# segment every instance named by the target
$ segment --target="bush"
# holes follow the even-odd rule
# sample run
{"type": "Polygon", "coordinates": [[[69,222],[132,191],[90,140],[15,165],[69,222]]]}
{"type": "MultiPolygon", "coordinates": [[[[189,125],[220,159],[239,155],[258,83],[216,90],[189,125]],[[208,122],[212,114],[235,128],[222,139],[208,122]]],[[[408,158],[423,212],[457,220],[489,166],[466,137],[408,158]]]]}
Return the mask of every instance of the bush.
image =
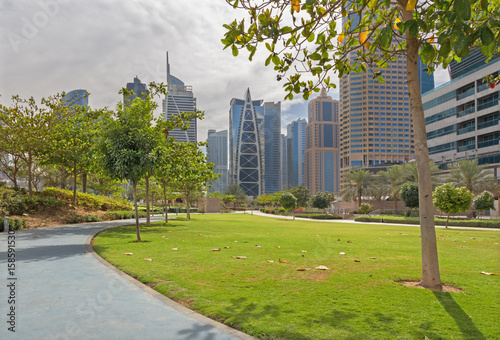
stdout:
{"type": "Polygon", "coordinates": [[[67,223],[73,224],[77,223],[92,222],[96,222],[100,221],[99,217],[96,215],[86,214],[88,215],[75,215],[69,218],[68,217],[67,223]]]}
{"type": "Polygon", "coordinates": [[[276,214],[276,209],[272,209],[270,212],[272,213],[270,214],[276,214]]]}
{"type": "Polygon", "coordinates": [[[278,213],[286,213],[286,209],[282,208],[279,208],[278,211],[278,213]]]}
{"type": "MultiPolygon", "coordinates": [[[[94,210],[132,210],[132,205],[129,203],[124,201],[120,201],[103,196],[83,193],[77,191],[76,198],[76,205],[82,207],[94,210]]],[[[50,197],[63,202],[71,203],[73,198],[73,191],[49,187],[44,189],[43,193],[40,193],[40,197],[50,197]]]]}
{"type": "MultiPolygon", "coordinates": [[[[111,220],[130,219],[135,218],[135,214],[134,211],[113,211],[111,212],[106,212],[102,217],[103,220],[111,220]]],[[[147,216],[146,212],[140,211],[139,212],[139,218],[144,218],[147,216]]]]}
{"type": "Polygon", "coordinates": [[[25,218],[18,218],[20,219],[13,218],[9,218],[9,230],[19,230],[24,229],[28,227],[28,224],[25,218]]]}
{"type": "MultiPolygon", "coordinates": [[[[461,218],[463,219],[450,218],[448,225],[452,226],[469,227],[494,228],[500,228],[500,219],[479,220],[473,219],[469,219],[461,218]]],[[[406,224],[420,224],[419,218],[408,218],[400,219],[388,217],[387,216],[375,217],[362,216],[360,217],[356,217],[354,221],[361,222],[393,223],[406,224]]],[[[446,218],[441,218],[435,217],[435,225],[446,226],[446,218]]]]}
{"type": "Polygon", "coordinates": [[[333,219],[341,219],[343,218],[337,215],[320,213],[321,212],[313,212],[311,213],[303,213],[295,214],[296,217],[303,218],[318,219],[322,220],[333,219]]]}

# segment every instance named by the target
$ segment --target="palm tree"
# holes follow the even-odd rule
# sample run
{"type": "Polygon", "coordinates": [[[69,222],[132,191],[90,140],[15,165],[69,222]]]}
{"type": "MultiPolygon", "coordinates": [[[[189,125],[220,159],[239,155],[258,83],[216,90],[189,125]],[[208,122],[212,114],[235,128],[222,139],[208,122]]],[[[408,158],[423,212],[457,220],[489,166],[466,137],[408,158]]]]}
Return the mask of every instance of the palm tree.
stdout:
{"type": "MultiPolygon", "coordinates": [[[[403,166],[403,172],[404,182],[414,182],[418,183],[418,178],[417,163],[415,162],[409,162],[403,166]]],[[[438,178],[435,176],[431,176],[434,174],[440,171],[439,167],[431,161],[430,162],[430,167],[431,179],[433,187],[437,186],[438,178]]]]}
{"type": "Polygon", "coordinates": [[[380,175],[387,193],[391,197],[393,198],[394,202],[394,209],[397,210],[397,202],[399,198],[399,192],[401,185],[406,182],[405,177],[405,172],[403,166],[395,165],[397,166],[388,167],[386,171],[379,172],[379,176],[380,175]]]}
{"type": "Polygon", "coordinates": [[[479,165],[477,158],[472,160],[462,160],[457,162],[452,165],[452,169],[448,181],[452,182],[460,186],[465,186],[470,191],[476,195],[485,190],[492,191],[495,185],[495,181],[491,170],[485,170],[485,165],[479,165]]]}
{"type": "Polygon", "coordinates": [[[344,188],[340,193],[340,194],[344,200],[348,201],[352,199],[357,199],[358,203],[358,207],[360,207],[362,199],[363,191],[367,189],[370,185],[373,180],[373,174],[368,171],[361,169],[344,175],[344,181],[346,182],[344,188]]]}
{"type": "Polygon", "coordinates": [[[247,198],[243,189],[237,184],[230,184],[232,185],[228,185],[224,194],[227,195],[233,195],[236,199],[237,202],[240,203],[244,202],[246,199],[247,198]]]}

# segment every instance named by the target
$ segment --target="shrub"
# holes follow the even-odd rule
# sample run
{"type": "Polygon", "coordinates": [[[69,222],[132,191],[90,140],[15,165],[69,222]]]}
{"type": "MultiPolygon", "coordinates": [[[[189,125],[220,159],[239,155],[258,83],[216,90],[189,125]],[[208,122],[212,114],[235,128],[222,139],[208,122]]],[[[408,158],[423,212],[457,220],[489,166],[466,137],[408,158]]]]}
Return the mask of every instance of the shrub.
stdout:
{"type": "Polygon", "coordinates": [[[286,209],[282,208],[279,208],[278,211],[278,213],[286,213],[286,209]]]}
{"type": "MultiPolygon", "coordinates": [[[[130,219],[135,218],[135,214],[134,211],[113,211],[111,212],[106,212],[102,217],[103,220],[111,220],[130,219]]],[[[144,218],[147,216],[146,212],[140,211],[139,212],[139,218],[144,218]]]]}
{"type": "MultiPolygon", "coordinates": [[[[468,227],[495,228],[500,228],[500,219],[479,220],[471,219],[460,219],[454,218],[449,220],[449,225],[453,226],[468,227]]],[[[405,224],[420,224],[419,218],[414,218],[394,219],[386,216],[376,217],[361,216],[355,218],[355,221],[360,222],[394,223],[405,224]]],[[[446,218],[439,218],[435,217],[435,225],[446,226],[446,218]]]]}
{"type": "Polygon", "coordinates": [[[96,215],[87,214],[85,215],[75,215],[69,218],[68,217],[67,223],[73,224],[76,223],[92,222],[96,222],[100,221],[99,217],[96,215]]]}
{"type": "Polygon", "coordinates": [[[272,213],[270,214],[276,214],[276,209],[272,209],[270,212],[272,213]]]}
{"type": "Polygon", "coordinates": [[[9,229],[12,230],[19,230],[24,229],[28,227],[28,224],[25,218],[18,218],[20,219],[14,218],[9,218],[9,229]]]}
{"type": "MultiPolygon", "coordinates": [[[[132,205],[129,203],[124,201],[120,201],[103,196],[83,193],[77,192],[76,197],[76,205],[82,207],[94,210],[132,210],[132,205]]],[[[71,203],[73,198],[73,191],[49,187],[44,189],[43,193],[40,193],[40,197],[50,197],[64,202],[71,203]]]]}

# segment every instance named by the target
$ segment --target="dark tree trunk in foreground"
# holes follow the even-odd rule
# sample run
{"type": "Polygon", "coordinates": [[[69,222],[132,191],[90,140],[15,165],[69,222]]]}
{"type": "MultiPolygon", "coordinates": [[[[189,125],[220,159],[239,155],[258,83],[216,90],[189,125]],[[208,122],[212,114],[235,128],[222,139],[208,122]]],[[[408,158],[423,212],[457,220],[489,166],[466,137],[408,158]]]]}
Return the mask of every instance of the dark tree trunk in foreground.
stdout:
{"type": "Polygon", "coordinates": [[[139,219],[138,213],[137,194],[136,189],[137,185],[137,183],[136,181],[132,181],[133,189],[133,194],[135,213],[136,226],[137,242],[141,242],[140,232],[139,219]]]}
{"type": "MultiPolygon", "coordinates": [[[[418,172],[419,201],[420,217],[422,264],[422,277],[420,285],[426,288],[436,290],[442,290],[439,268],[436,237],[434,221],[434,207],[432,201],[432,186],[426,134],[424,117],[418,73],[418,42],[416,38],[411,36],[407,30],[406,35],[406,50],[407,81],[409,93],[410,105],[410,110],[413,122],[416,160],[418,172]]],[[[402,12],[404,22],[413,19],[412,13],[403,9],[402,12]]]]}

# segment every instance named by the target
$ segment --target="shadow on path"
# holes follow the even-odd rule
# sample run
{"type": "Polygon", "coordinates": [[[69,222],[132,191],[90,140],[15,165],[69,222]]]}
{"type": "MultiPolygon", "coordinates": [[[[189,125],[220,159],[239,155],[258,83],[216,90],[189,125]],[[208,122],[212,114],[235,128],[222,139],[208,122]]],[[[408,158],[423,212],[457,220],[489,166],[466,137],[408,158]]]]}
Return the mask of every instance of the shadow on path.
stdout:
{"type": "Polygon", "coordinates": [[[485,337],[475,325],[472,321],[469,315],[467,315],[463,309],[458,305],[451,294],[447,292],[440,292],[434,291],[433,293],[438,301],[439,301],[446,311],[455,321],[465,339],[483,340],[487,339],[485,337]]]}

